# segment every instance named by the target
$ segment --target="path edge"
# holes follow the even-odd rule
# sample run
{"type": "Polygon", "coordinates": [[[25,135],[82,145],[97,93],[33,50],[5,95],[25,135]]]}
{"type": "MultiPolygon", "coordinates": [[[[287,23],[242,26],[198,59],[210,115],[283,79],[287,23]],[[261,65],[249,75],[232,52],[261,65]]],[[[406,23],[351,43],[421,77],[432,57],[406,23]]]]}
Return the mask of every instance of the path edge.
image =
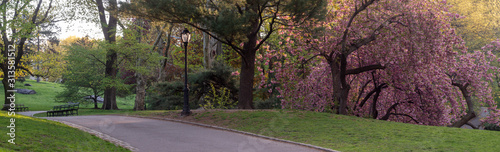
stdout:
{"type": "Polygon", "coordinates": [[[323,151],[328,152],[341,152],[339,151],[338,151],[322,147],[309,144],[302,143],[288,140],[271,137],[252,133],[233,129],[217,126],[210,125],[199,123],[174,119],[169,118],[151,117],[140,116],[132,115],[116,115],[119,116],[124,116],[140,118],[152,119],[163,120],[174,122],[187,124],[197,126],[209,128],[226,131],[233,132],[245,135],[271,140],[286,143],[293,144],[306,147],[323,151]]]}

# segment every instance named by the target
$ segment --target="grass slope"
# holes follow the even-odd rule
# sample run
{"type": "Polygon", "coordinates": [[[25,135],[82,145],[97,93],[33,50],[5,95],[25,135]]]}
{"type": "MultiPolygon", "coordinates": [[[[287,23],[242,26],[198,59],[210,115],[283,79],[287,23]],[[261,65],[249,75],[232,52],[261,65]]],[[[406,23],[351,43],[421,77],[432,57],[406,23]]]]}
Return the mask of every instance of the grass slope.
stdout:
{"type": "MultiPolygon", "coordinates": [[[[42,81],[38,83],[34,80],[27,80],[23,83],[19,83],[21,82],[16,83],[16,89],[27,89],[34,90],[38,93],[30,95],[27,95],[16,93],[16,104],[23,104],[26,106],[28,106],[30,111],[46,111],[52,109],[53,106],[66,104],[64,103],[56,102],[55,98],[59,92],[63,92],[64,88],[61,84],[49,82],[42,81]],[[23,86],[27,83],[31,84],[33,86],[23,86]]],[[[123,98],[117,97],[117,104],[120,109],[133,109],[135,96],[131,94],[131,96],[123,98]]],[[[87,108],[92,108],[95,106],[92,104],[80,104],[80,108],[84,109],[87,108]]],[[[3,86],[0,82],[0,96],[3,104],[4,92],[3,86]]],[[[99,104],[99,108],[103,105],[99,104]]],[[[84,114],[86,110],[83,110],[84,114]]]]}
{"type": "MultiPolygon", "coordinates": [[[[49,121],[47,120],[17,115],[12,118],[15,118],[15,136],[15,145],[7,142],[10,138],[7,134],[8,130],[5,126],[0,131],[0,151],[129,151],[129,150],[114,145],[97,137],[79,130],[57,122],[49,121]]],[[[7,115],[7,113],[2,111],[0,114],[0,124],[7,126],[11,117],[7,115]]]]}
{"type": "MultiPolygon", "coordinates": [[[[16,89],[27,89],[34,90],[38,93],[31,95],[26,95],[18,93],[15,94],[16,100],[16,104],[23,104],[29,107],[31,111],[46,110],[50,109],[54,106],[62,104],[54,102],[56,97],[57,93],[62,91],[63,89],[62,85],[56,83],[44,82],[37,83],[33,80],[27,80],[23,83],[19,83],[21,82],[16,83],[16,89]],[[31,84],[33,86],[23,86],[27,83],[31,84]]],[[[0,83],[0,96],[3,104],[4,92],[3,84],[0,83]]]]}
{"type": "Polygon", "coordinates": [[[454,128],[416,125],[367,119],[362,118],[324,113],[320,113],[301,111],[293,111],[282,110],[278,111],[219,111],[195,112],[191,117],[178,117],[179,111],[157,111],[135,112],[136,115],[155,117],[165,117],[185,120],[220,126],[265,135],[325,147],[336,150],[345,151],[498,151],[500,147],[498,140],[500,137],[500,132],[481,130],[474,130],[454,128]]]}

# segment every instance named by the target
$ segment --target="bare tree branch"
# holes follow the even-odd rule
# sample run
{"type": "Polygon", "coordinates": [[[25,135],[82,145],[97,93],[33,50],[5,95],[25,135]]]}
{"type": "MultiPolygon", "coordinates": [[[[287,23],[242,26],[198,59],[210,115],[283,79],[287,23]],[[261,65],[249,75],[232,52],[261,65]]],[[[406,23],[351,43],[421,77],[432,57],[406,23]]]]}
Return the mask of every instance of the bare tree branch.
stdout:
{"type": "Polygon", "coordinates": [[[93,58],[93,59],[89,57],[87,57],[88,59],[93,60],[94,59],[99,62],[105,66],[106,65],[105,62],[104,62],[97,58],[94,54],[90,54],[93,58]]]}
{"type": "MultiPolygon", "coordinates": [[[[273,17],[270,23],[269,22],[270,29],[267,33],[266,35],[257,45],[255,49],[256,49],[260,48],[263,43],[267,40],[274,31],[275,29],[273,27],[275,23],[275,18],[276,20],[278,11],[275,11],[273,15],[273,17]]],[[[276,10],[279,10],[279,1],[277,7],[276,5],[276,10]]],[[[261,19],[261,23],[259,27],[261,27],[263,21],[261,19]]]]}
{"type": "Polygon", "coordinates": [[[376,65],[371,65],[357,68],[355,69],[351,69],[347,70],[346,74],[349,75],[355,74],[359,74],[365,72],[378,69],[384,69],[387,67],[380,65],[382,64],[374,64],[376,65]]]}
{"type": "Polygon", "coordinates": [[[37,23],[35,24],[38,25],[42,23],[45,22],[48,17],[48,15],[52,7],[52,4],[53,0],[50,0],[49,5],[43,17],[43,19],[42,19],[37,23]]]}
{"type": "Polygon", "coordinates": [[[407,114],[395,113],[391,113],[391,115],[401,116],[405,116],[410,118],[411,119],[416,123],[419,124],[420,122],[415,119],[411,116],[407,114]]]}
{"type": "Polygon", "coordinates": [[[43,75],[38,75],[40,74],[36,75],[31,72],[31,71],[26,68],[22,66],[18,66],[17,68],[22,70],[28,72],[28,74],[30,74],[32,76],[39,76],[43,77],[43,75]]]}
{"type": "Polygon", "coordinates": [[[355,51],[361,47],[368,44],[373,41],[376,40],[376,36],[380,34],[380,30],[381,30],[388,25],[386,24],[395,23],[393,20],[394,20],[398,17],[402,16],[404,15],[397,15],[388,19],[382,23],[368,36],[364,38],[355,40],[348,46],[345,43],[347,42],[342,42],[342,53],[349,54],[355,51]]]}
{"type": "MultiPolygon", "coordinates": [[[[353,23],[355,16],[356,18],[358,14],[366,9],[367,9],[367,7],[373,4],[373,3],[378,0],[368,0],[363,3],[362,1],[361,7],[360,5],[359,9],[357,5],[355,5],[355,10],[353,14],[350,18],[346,27],[343,33],[342,39],[340,43],[342,46],[342,48],[346,48],[347,37],[349,32],[350,27],[352,26],[352,21],[353,23]]],[[[333,50],[329,56],[332,57],[333,55],[333,50]]]]}
{"type": "Polygon", "coordinates": [[[159,33],[154,43],[151,51],[154,51],[157,46],[159,43],[161,39],[162,35],[162,31],[167,25],[167,23],[166,23],[161,27],[163,28],[159,29],[159,33]]]}

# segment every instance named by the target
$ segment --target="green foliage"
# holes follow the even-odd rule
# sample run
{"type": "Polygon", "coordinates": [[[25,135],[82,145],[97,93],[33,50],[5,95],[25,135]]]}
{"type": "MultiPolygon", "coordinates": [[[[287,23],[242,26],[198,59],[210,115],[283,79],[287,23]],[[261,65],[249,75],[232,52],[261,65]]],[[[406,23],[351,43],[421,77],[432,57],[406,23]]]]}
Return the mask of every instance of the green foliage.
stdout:
{"type": "Polygon", "coordinates": [[[190,75],[189,80],[192,84],[192,91],[194,91],[194,96],[198,99],[202,99],[206,95],[212,90],[212,84],[216,90],[220,90],[225,87],[229,92],[229,99],[231,103],[238,100],[238,92],[236,80],[233,75],[231,75],[232,71],[231,68],[224,64],[216,63],[212,69],[200,72],[190,75]]]}
{"type": "Polygon", "coordinates": [[[258,109],[280,109],[281,107],[281,103],[279,99],[275,97],[270,97],[272,98],[269,98],[265,100],[258,100],[253,104],[255,104],[255,108],[258,109]]]}
{"type": "MultiPolygon", "coordinates": [[[[194,71],[198,71],[203,69],[203,51],[202,36],[201,32],[193,31],[192,30],[191,41],[188,46],[187,56],[188,68],[189,69],[194,71]]],[[[180,67],[184,67],[185,57],[185,49],[183,45],[179,45],[179,46],[174,45],[170,48],[172,48],[171,52],[171,60],[174,65],[180,67]]]]}
{"type": "Polygon", "coordinates": [[[24,83],[26,81],[25,77],[19,77],[15,80],[18,82],[24,83]]]}
{"type": "Polygon", "coordinates": [[[90,100],[84,100],[84,98],[82,97],[86,96],[86,95],[83,90],[81,92],[79,86],[74,86],[67,84],[64,85],[64,90],[60,92],[55,96],[56,98],[56,102],[64,102],[62,103],[69,102],[78,102],[82,104],[82,105],[86,105],[90,103],[90,100]]]}
{"type": "MultiPolygon", "coordinates": [[[[183,96],[184,90],[183,92],[184,84],[180,81],[176,81],[172,82],[165,82],[157,84],[153,92],[155,93],[145,102],[147,102],[149,106],[147,109],[159,110],[160,109],[171,110],[175,110],[182,109],[183,105],[183,96]]],[[[192,105],[198,105],[196,104],[189,104],[192,105]]],[[[191,102],[194,100],[190,100],[191,102]]]]}
{"type": "Polygon", "coordinates": [[[56,42],[47,42],[41,45],[40,51],[38,51],[28,55],[27,56],[31,66],[30,69],[34,75],[37,75],[52,82],[55,82],[61,79],[65,69],[65,62],[64,57],[66,52],[63,47],[56,42]]]}
{"type": "MultiPolygon", "coordinates": [[[[231,69],[223,64],[216,64],[213,69],[191,74],[188,76],[189,88],[189,98],[191,108],[199,108],[200,103],[202,105],[206,104],[203,100],[213,89],[217,90],[226,89],[225,94],[228,94],[226,98],[228,103],[236,103],[238,97],[237,96],[238,88],[237,90],[236,82],[234,78],[231,74],[231,69]]],[[[164,109],[169,110],[182,109],[183,103],[183,95],[184,81],[174,81],[172,82],[168,82],[160,83],[156,85],[152,92],[151,98],[147,100],[147,104],[148,103],[151,109],[164,109]]],[[[223,104],[227,107],[231,107],[232,106],[223,104]]],[[[214,104],[213,102],[210,104],[214,104]]]]}
{"type": "Polygon", "coordinates": [[[492,124],[486,123],[485,125],[484,123],[485,130],[500,131],[500,126],[496,125],[497,124],[492,124]]]}
{"type": "Polygon", "coordinates": [[[286,0],[264,1],[257,0],[247,1],[236,0],[234,1],[219,1],[216,3],[209,3],[205,0],[171,0],[167,1],[161,0],[152,0],[148,1],[139,1],[129,4],[122,4],[123,8],[131,14],[152,18],[165,21],[172,21],[182,23],[192,23],[205,26],[205,28],[214,33],[223,40],[229,40],[235,43],[227,42],[233,45],[248,41],[246,35],[253,32],[252,23],[256,23],[261,19],[269,20],[273,19],[278,20],[288,20],[277,16],[294,16],[293,20],[297,22],[301,22],[315,18],[321,18],[321,14],[325,12],[326,0],[286,0]]]}
{"type": "Polygon", "coordinates": [[[229,100],[230,95],[230,91],[227,88],[223,87],[221,89],[217,90],[212,83],[211,85],[210,83],[211,89],[208,93],[204,98],[205,104],[201,105],[199,105],[205,109],[231,109],[236,107],[237,103],[237,101],[232,102],[234,101],[229,100]]]}
{"type": "Polygon", "coordinates": [[[112,80],[105,78],[104,72],[105,68],[104,62],[106,51],[104,47],[99,45],[93,45],[94,43],[87,39],[81,39],[79,44],[73,44],[69,46],[66,46],[68,50],[68,54],[64,58],[67,63],[67,68],[63,75],[64,81],[63,83],[65,90],[57,95],[58,100],[64,102],[68,102],[68,101],[85,103],[85,100],[81,99],[85,96],[92,95],[97,96],[101,96],[104,90],[105,86],[110,84],[114,84],[112,80]]]}
{"type": "Polygon", "coordinates": [[[81,39],[67,47],[68,53],[65,58],[68,67],[65,73],[63,74],[64,78],[65,91],[59,94],[58,96],[63,101],[81,101],[85,103],[81,98],[88,95],[101,96],[103,93],[105,88],[110,87],[116,88],[117,94],[122,97],[129,96],[131,93],[132,86],[125,84],[122,79],[116,78],[105,77],[105,66],[107,50],[116,50],[117,54],[120,55],[119,66],[125,71],[129,71],[145,75],[153,75],[153,70],[158,68],[160,64],[158,64],[163,57],[156,52],[151,50],[151,45],[137,42],[137,34],[130,30],[124,30],[125,38],[118,39],[116,43],[110,44],[103,41],[98,41],[90,40],[85,38],[81,39]]]}
{"type": "Polygon", "coordinates": [[[110,49],[116,50],[119,55],[121,59],[121,63],[120,67],[131,71],[135,73],[139,73],[145,75],[149,75],[156,68],[160,67],[159,63],[164,57],[157,52],[152,50],[152,45],[145,43],[141,43],[137,41],[142,38],[136,31],[128,29],[124,29],[124,38],[118,39],[117,44],[108,44],[110,49]]]}

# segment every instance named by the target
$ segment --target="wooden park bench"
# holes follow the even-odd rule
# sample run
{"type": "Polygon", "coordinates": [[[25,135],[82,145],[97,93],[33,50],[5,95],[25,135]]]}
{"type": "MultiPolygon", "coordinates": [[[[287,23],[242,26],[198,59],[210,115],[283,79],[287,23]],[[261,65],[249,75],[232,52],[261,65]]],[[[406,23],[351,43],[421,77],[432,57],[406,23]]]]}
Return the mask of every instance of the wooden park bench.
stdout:
{"type": "MultiPolygon", "coordinates": [[[[14,111],[16,112],[29,111],[29,107],[24,106],[24,104],[15,104],[15,109],[14,111]]],[[[4,104],[4,107],[9,107],[10,109],[10,104],[4,104]]]]}
{"type": "Polygon", "coordinates": [[[54,116],[65,116],[74,115],[74,114],[78,115],[79,103],[69,103],[65,105],[54,106],[51,111],[47,111],[47,117],[54,116]]]}

